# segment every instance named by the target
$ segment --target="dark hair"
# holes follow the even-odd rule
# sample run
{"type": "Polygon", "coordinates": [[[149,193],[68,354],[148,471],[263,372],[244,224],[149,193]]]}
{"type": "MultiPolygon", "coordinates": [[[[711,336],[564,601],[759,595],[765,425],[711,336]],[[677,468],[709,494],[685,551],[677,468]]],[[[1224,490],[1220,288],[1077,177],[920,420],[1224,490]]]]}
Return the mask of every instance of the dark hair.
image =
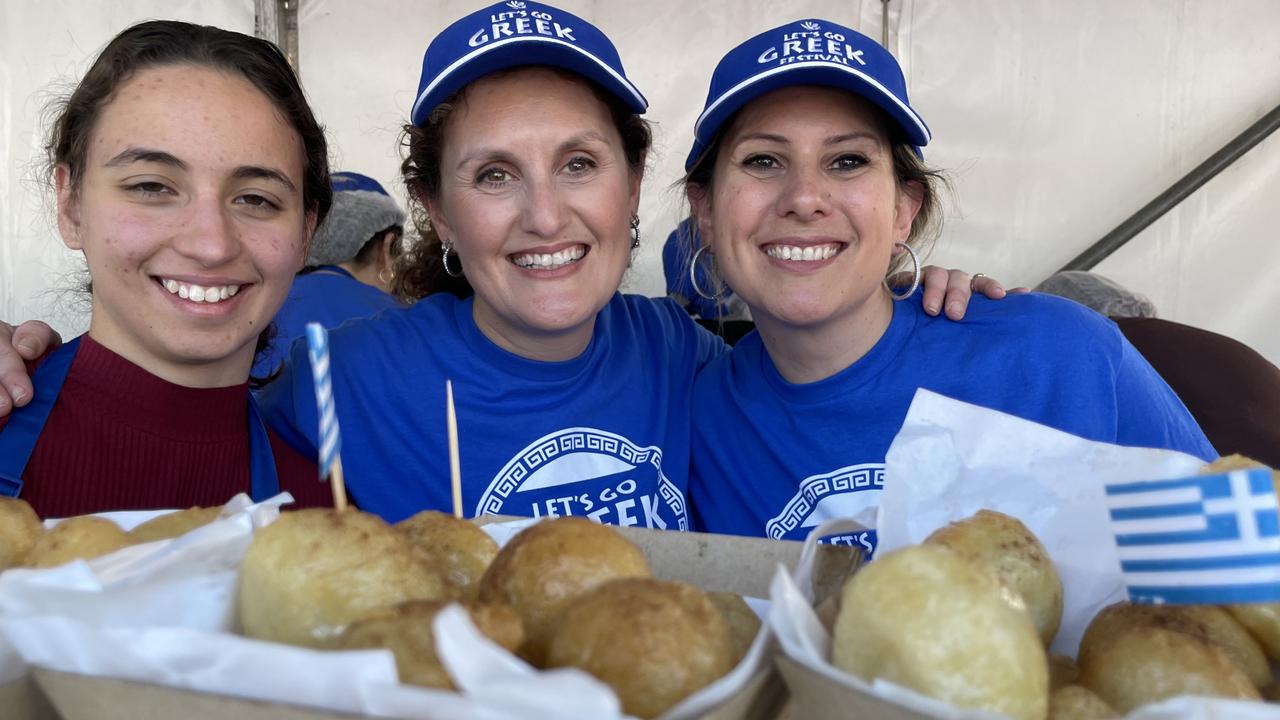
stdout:
{"type": "Polygon", "coordinates": [[[393,225],[378,231],[367,240],[353,257],[352,261],[356,266],[361,267],[368,265],[376,260],[381,250],[382,242],[388,233],[394,233],[391,249],[392,262],[400,256],[400,244],[403,237],[403,225],[393,225]]]}
{"type": "MultiPolygon", "coordinates": [[[[950,187],[950,182],[942,171],[929,167],[916,152],[914,147],[896,132],[894,126],[880,112],[882,123],[890,139],[894,176],[900,192],[914,184],[921,189],[921,204],[906,241],[923,258],[929,247],[941,233],[943,217],[942,196],[950,187]]],[[[685,186],[699,186],[709,193],[712,189],[716,162],[727,131],[722,129],[680,182],[685,186]]],[[[891,264],[891,272],[900,269],[908,261],[903,252],[903,256],[891,264]]],[[[736,114],[724,122],[721,127],[727,129],[732,127],[737,118],[736,114]]],[[[691,247],[690,254],[697,249],[691,247]]]]}
{"type": "MultiPolygon", "coordinates": [[[[317,226],[322,222],[332,203],[326,138],[285,55],[274,44],[262,39],[214,27],[175,21],[148,21],[126,28],[107,44],[72,92],[49,110],[53,118],[45,149],[50,177],[59,165],[68,165],[72,192],[77,191],[85,171],[89,144],[103,107],[111,101],[118,89],[138,72],[152,67],[185,64],[207,67],[245,78],[269,99],[286,122],[298,133],[303,145],[303,204],[306,211],[315,213],[317,226]]],[[[270,325],[258,339],[259,352],[275,332],[270,325]]]]}
{"type": "MultiPolygon", "coordinates": [[[[419,242],[402,254],[396,264],[394,291],[400,298],[411,303],[435,292],[448,292],[458,297],[468,297],[474,292],[466,277],[452,277],[444,270],[442,250],[421,198],[438,198],[441,185],[441,157],[443,153],[445,124],[458,105],[465,102],[466,86],[433,110],[422,126],[405,125],[401,145],[408,150],[401,166],[402,176],[408,190],[410,216],[420,236],[419,242]]],[[[632,171],[640,173],[653,138],[648,122],[631,111],[622,101],[593,82],[567,71],[550,68],[567,79],[587,84],[598,99],[607,106],[612,120],[619,133],[627,162],[632,171]]],[[[461,267],[455,253],[450,266],[456,270],[461,267]]],[[[484,77],[489,77],[511,71],[500,71],[484,77]]]]}

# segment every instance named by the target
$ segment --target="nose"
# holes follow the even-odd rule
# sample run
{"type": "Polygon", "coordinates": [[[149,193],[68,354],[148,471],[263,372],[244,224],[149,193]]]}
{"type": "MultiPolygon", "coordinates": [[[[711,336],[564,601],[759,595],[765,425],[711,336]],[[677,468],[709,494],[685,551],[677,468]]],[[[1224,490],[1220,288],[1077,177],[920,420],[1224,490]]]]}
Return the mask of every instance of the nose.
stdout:
{"type": "Polygon", "coordinates": [[[522,230],[542,238],[555,238],[565,226],[567,214],[561,191],[553,180],[527,182],[525,186],[525,205],[522,221],[522,230]]]}
{"type": "Polygon", "coordinates": [[[239,231],[228,216],[229,211],[218,197],[201,197],[195,199],[189,204],[184,223],[175,233],[173,247],[181,254],[197,261],[202,267],[216,267],[233,259],[240,251],[239,231]]]}
{"type": "Polygon", "coordinates": [[[788,172],[777,206],[778,214],[785,217],[790,216],[800,220],[811,220],[827,215],[830,209],[830,192],[826,185],[826,178],[820,169],[797,164],[788,172]]]}

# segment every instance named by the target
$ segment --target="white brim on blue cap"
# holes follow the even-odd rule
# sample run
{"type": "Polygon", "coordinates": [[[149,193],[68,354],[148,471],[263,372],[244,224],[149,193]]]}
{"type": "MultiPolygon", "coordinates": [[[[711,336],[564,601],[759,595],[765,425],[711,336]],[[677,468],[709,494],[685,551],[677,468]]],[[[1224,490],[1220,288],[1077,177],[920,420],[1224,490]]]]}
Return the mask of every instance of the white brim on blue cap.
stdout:
{"type": "Polygon", "coordinates": [[[751,101],[774,90],[792,86],[815,85],[844,89],[868,100],[884,111],[901,135],[919,151],[932,139],[927,125],[909,104],[901,69],[890,53],[868,37],[832,22],[820,20],[803,20],[779,27],[756,36],[736,47],[724,56],[714,71],[705,106],[695,124],[693,146],[684,165],[690,170],[710,146],[729,118],[751,101]],[[839,52],[802,52],[816,44],[793,39],[786,41],[780,39],[812,34],[821,51],[835,50],[839,52]]]}
{"type": "Polygon", "coordinates": [[[627,77],[616,49],[608,38],[591,24],[565,11],[538,3],[509,0],[471,14],[452,24],[433,39],[424,56],[422,74],[410,121],[421,126],[435,108],[468,84],[491,73],[510,68],[545,65],[561,68],[589,79],[624,102],[629,109],[638,114],[647,110],[647,99],[627,77]]]}

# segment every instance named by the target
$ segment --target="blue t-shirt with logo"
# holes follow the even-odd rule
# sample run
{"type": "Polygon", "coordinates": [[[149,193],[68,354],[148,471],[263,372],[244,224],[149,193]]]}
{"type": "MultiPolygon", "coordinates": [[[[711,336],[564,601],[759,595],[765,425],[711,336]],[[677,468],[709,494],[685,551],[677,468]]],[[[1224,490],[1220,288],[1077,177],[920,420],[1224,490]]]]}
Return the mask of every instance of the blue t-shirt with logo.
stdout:
{"type": "Polygon", "coordinates": [[[305,327],[308,322],[317,322],[331,330],[349,319],[371,317],[382,310],[403,306],[398,299],[374,286],[359,281],[343,268],[336,266],[326,267],[295,278],[285,302],[274,318],[276,334],[268,348],[256,356],[252,374],[257,377],[267,377],[286,361],[293,340],[305,336],[305,327]]]}
{"type": "MultiPolygon", "coordinates": [[[[725,350],[724,342],[696,325],[674,302],[616,294],[598,315],[590,345],[576,358],[562,362],[533,361],[508,352],[486,339],[472,320],[472,301],[437,293],[406,309],[385,311],[374,318],[349,322],[329,334],[333,389],[342,438],[341,456],[348,493],[359,507],[395,522],[423,509],[452,510],[446,422],[445,380],[452,380],[458,428],[464,513],[527,516],[585,516],[609,524],[688,530],[687,486],[692,387],[696,371],[725,350]]],[[[268,386],[261,400],[269,424],[305,454],[316,455],[317,413],[305,343],[298,342],[284,375],[268,386]]]]}
{"type": "MultiPolygon", "coordinates": [[[[922,387],[956,399],[1005,412],[1096,441],[1179,450],[1208,460],[1218,456],[1181,401],[1108,319],[1068,300],[1037,294],[1011,296],[998,302],[975,296],[962,323],[924,314],[920,293],[895,305],[891,326],[868,353],[843,371],[815,383],[791,384],[782,377],[770,359],[757,332],[747,335],[727,354],[713,361],[700,375],[695,386],[693,452],[690,492],[696,530],[799,540],[824,519],[852,516],[879,503],[886,452],[898,431],[917,389],[922,387]]],[[[873,532],[831,539],[874,550],[873,532]]]]}

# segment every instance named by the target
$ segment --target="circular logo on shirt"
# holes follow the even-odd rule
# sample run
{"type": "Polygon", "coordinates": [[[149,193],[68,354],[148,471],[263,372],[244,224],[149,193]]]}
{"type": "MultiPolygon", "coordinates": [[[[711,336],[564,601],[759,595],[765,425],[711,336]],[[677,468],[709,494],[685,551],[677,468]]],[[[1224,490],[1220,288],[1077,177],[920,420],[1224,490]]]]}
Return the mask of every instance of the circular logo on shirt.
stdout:
{"type": "MultiPolygon", "coordinates": [[[[765,524],[765,535],[770,538],[803,540],[810,530],[828,519],[857,516],[868,509],[877,507],[883,486],[884,463],[870,463],[843,467],[828,473],[808,477],[801,481],[797,493],[788,502],[782,511],[765,524]]],[[[874,529],[860,533],[823,538],[822,542],[860,546],[870,555],[874,550],[876,540],[874,529]]]]}
{"type": "Polygon", "coordinates": [[[661,449],[652,446],[642,447],[619,435],[591,428],[569,428],[544,436],[528,446],[502,468],[481,497],[475,514],[501,514],[530,517],[584,516],[605,524],[688,530],[688,517],[684,494],[663,474],[661,449]]]}

